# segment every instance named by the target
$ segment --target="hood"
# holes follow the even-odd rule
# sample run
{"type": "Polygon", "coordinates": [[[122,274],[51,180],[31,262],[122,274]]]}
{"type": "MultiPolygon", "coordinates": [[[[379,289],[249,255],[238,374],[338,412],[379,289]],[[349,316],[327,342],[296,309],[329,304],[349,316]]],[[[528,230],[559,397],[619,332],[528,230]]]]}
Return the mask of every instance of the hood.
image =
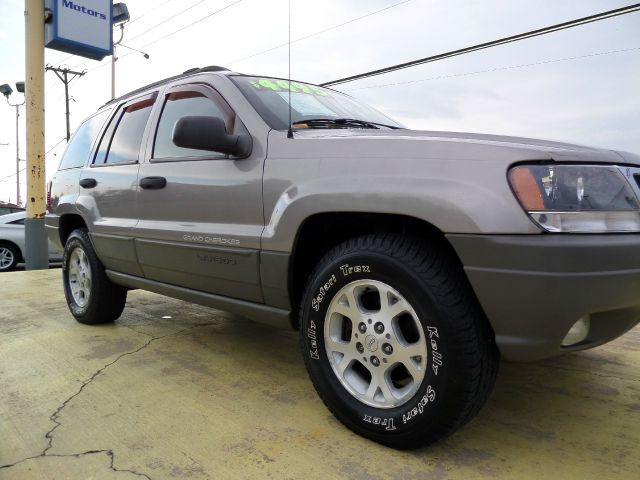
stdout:
{"type": "MultiPolygon", "coordinates": [[[[548,159],[565,162],[575,162],[634,163],[640,164],[640,156],[612,150],[547,140],[500,135],[458,132],[409,130],[405,129],[393,130],[346,129],[311,129],[295,132],[296,138],[347,140],[359,141],[367,139],[386,151],[379,142],[385,141],[396,155],[414,148],[399,148],[398,142],[419,142],[439,146],[438,150],[451,150],[451,157],[457,157],[464,152],[466,158],[473,150],[477,154],[493,152],[499,150],[503,153],[512,152],[514,159],[548,159]]],[[[421,149],[430,147],[423,144],[421,149]]]]}

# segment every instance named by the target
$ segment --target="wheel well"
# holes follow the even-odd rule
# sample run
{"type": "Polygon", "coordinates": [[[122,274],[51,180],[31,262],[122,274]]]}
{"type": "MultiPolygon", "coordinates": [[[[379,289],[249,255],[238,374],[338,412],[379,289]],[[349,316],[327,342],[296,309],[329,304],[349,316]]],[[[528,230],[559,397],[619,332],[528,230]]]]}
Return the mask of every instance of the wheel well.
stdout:
{"type": "Polygon", "coordinates": [[[13,242],[12,242],[8,240],[0,240],[0,246],[5,245],[5,246],[9,246],[15,248],[18,253],[19,259],[18,257],[18,262],[24,261],[24,257],[22,252],[19,246],[13,242]]]}
{"type": "Polygon", "coordinates": [[[409,234],[422,237],[429,241],[436,241],[442,243],[452,254],[455,259],[459,262],[457,255],[440,230],[428,222],[412,217],[400,215],[350,212],[338,212],[317,214],[305,220],[298,232],[289,264],[289,280],[288,287],[292,308],[292,324],[296,329],[298,325],[297,314],[303,292],[309,276],[317,263],[329,250],[348,239],[372,233],[396,233],[409,234]]]}
{"type": "Polygon", "coordinates": [[[79,228],[86,228],[86,224],[80,215],[72,214],[68,214],[62,216],[59,221],[59,234],[62,246],[64,247],[68,238],[73,231],[79,228]]]}

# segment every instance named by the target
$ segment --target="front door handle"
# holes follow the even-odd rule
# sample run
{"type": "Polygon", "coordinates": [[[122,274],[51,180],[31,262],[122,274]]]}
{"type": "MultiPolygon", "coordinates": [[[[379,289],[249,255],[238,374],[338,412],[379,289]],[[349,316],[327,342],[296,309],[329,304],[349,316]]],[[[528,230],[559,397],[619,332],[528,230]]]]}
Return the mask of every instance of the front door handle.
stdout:
{"type": "Polygon", "coordinates": [[[140,180],[139,184],[141,188],[146,189],[161,189],[165,187],[167,183],[166,178],[162,177],[151,176],[149,177],[145,177],[140,180]]]}
{"type": "Polygon", "coordinates": [[[98,183],[96,179],[92,178],[84,178],[79,181],[79,185],[84,188],[88,189],[96,187],[98,183]]]}

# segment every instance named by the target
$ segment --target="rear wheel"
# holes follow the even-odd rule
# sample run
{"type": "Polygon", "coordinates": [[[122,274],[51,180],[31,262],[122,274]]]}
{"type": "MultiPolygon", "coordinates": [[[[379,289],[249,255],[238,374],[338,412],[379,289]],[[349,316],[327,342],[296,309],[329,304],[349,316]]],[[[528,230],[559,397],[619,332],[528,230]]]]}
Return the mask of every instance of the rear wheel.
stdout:
{"type": "Polygon", "coordinates": [[[0,243],[0,272],[10,271],[14,270],[18,262],[20,257],[20,253],[16,247],[10,244],[0,243]]]}
{"type": "Polygon", "coordinates": [[[437,242],[428,244],[420,239],[397,235],[375,234],[351,240],[333,249],[320,261],[307,286],[301,306],[301,343],[307,368],[316,389],[329,409],[349,428],[368,438],[395,448],[414,448],[428,444],[450,434],[472,418],[486,401],[493,387],[499,359],[492,332],[463,273],[446,248],[437,242]]]}
{"type": "Polygon", "coordinates": [[[65,295],[70,310],[73,315],[80,323],[89,324],[99,324],[113,321],[120,316],[125,306],[127,289],[111,282],[106,275],[104,267],[96,255],[86,229],[77,229],[71,233],[65,245],[62,270],[65,295]]]}

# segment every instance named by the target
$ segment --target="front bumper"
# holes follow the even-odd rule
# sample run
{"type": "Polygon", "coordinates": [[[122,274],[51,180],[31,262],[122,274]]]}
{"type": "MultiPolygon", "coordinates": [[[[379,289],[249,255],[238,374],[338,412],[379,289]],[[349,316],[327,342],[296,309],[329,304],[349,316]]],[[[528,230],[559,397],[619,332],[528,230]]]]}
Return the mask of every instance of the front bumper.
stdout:
{"type": "Polygon", "coordinates": [[[497,344],[504,358],[514,361],[533,361],[571,351],[589,348],[605,343],[623,334],[640,322],[640,234],[583,235],[561,234],[519,235],[475,235],[454,234],[446,236],[457,253],[473,288],[495,332],[497,344]],[[591,326],[586,340],[569,347],[562,347],[561,342],[573,324],[579,319],[589,315],[591,326]]]}

